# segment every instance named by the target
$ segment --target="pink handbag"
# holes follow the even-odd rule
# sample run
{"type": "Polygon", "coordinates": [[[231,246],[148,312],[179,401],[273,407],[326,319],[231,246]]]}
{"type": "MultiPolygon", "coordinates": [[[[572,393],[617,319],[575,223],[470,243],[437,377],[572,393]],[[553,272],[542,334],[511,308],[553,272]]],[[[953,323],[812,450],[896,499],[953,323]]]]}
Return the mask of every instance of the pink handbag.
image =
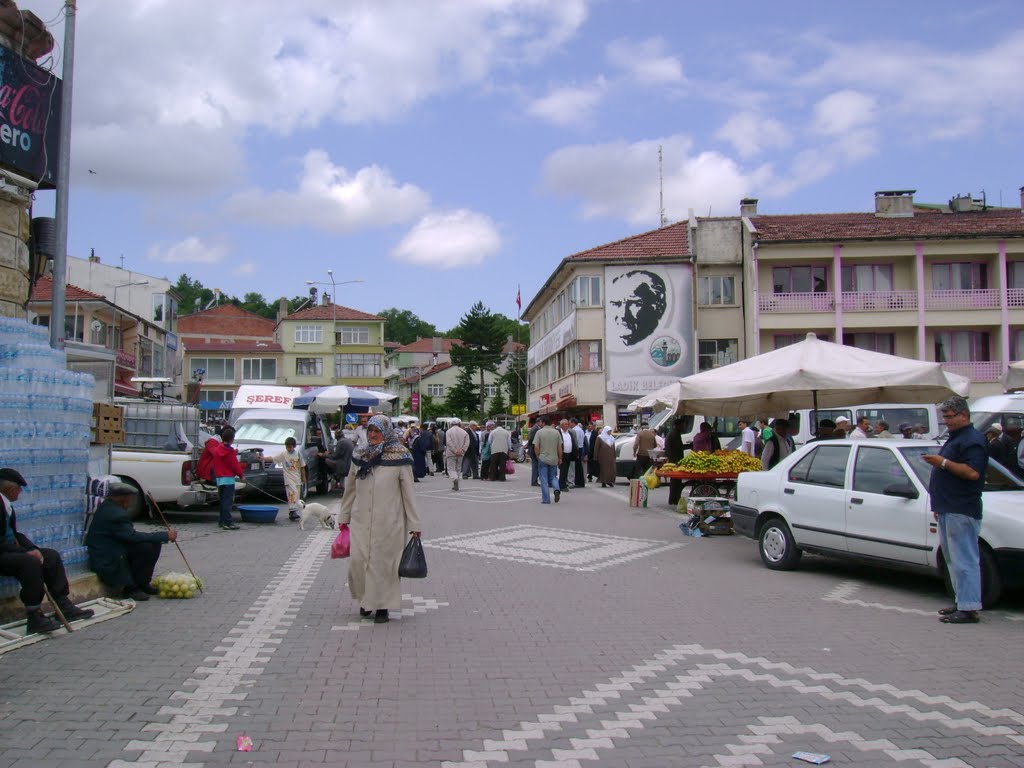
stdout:
{"type": "Polygon", "coordinates": [[[505,465],[505,474],[509,475],[514,474],[515,470],[515,465],[512,459],[507,459],[505,465]]]}
{"type": "Polygon", "coordinates": [[[349,557],[350,553],[350,531],[347,524],[341,524],[339,527],[339,532],[332,545],[331,550],[331,557],[334,559],[340,559],[349,557]]]}

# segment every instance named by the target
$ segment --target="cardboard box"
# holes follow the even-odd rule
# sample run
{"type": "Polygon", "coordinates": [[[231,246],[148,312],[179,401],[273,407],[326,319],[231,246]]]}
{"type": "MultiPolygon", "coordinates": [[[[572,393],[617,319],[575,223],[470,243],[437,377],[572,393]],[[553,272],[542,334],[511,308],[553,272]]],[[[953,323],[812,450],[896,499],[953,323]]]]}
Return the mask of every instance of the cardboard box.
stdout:
{"type": "Polygon", "coordinates": [[[95,444],[120,444],[125,442],[125,433],[123,429],[105,429],[97,427],[93,429],[91,442],[95,444]]]}
{"type": "Polygon", "coordinates": [[[94,403],[92,424],[94,432],[93,442],[123,442],[124,421],[123,416],[124,411],[122,407],[103,403],[94,403]],[[121,438],[106,440],[97,439],[100,432],[121,432],[121,438]]]}
{"type": "Polygon", "coordinates": [[[645,483],[639,479],[630,479],[629,507],[647,507],[648,501],[648,489],[645,483]]]}

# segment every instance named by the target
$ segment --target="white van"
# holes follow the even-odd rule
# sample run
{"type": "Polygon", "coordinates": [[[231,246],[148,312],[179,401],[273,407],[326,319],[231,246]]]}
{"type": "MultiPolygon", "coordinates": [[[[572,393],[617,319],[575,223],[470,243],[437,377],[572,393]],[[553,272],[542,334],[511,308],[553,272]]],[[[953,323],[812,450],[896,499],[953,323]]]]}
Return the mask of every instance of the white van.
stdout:
{"type": "Polygon", "coordinates": [[[978,398],[970,404],[972,422],[977,429],[982,432],[990,425],[995,422],[1000,423],[1004,432],[1019,440],[1024,423],[1024,393],[1009,393],[978,398]]]}
{"type": "Polygon", "coordinates": [[[835,422],[841,415],[849,420],[852,429],[861,417],[867,417],[873,427],[879,419],[888,422],[890,432],[895,438],[900,435],[898,428],[901,423],[909,423],[915,427],[922,426],[926,429],[920,439],[936,439],[943,428],[936,405],[897,403],[876,403],[847,407],[820,408],[816,417],[812,409],[802,409],[789,415],[793,438],[798,447],[814,437],[813,426],[818,419],[830,419],[835,422]]]}
{"type": "MultiPolygon", "coordinates": [[[[721,417],[682,415],[682,438],[684,453],[692,449],[693,439],[699,433],[701,424],[705,421],[712,425],[713,431],[720,441],[722,448],[737,447],[741,433],[738,424],[738,417],[721,417]]],[[[615,441],[616,463],[616,475],[632,479],[635,475],[635,458],[633,453],[636,431],[617,436],[615,441]]],[[[655,413],[646,419],[651,429],[659,431],[664,427],[666,434],[676,414],[667,409],[655,413]]]]}

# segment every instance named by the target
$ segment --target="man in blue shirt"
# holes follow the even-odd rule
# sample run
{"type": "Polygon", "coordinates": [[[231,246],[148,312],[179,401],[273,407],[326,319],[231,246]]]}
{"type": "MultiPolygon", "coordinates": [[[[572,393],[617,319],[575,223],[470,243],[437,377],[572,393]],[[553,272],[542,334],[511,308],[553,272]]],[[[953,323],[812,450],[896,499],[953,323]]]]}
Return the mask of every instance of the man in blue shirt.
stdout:
{"type": "Polygon", "coordinates": [[[939,610],[942,622],[952,624],[978,623],[982,602],[978,537],[982,519],[982,494],[988,462],[987,440],[971,425],[969,406],[964,398],[954,396],[940,404],[943,420],[949,431],[949,437],[938,453],[921,457],[932,466],[929,489],[933,513],[938,523],[941,548],[955,592],[956,605],[939,610]]]}

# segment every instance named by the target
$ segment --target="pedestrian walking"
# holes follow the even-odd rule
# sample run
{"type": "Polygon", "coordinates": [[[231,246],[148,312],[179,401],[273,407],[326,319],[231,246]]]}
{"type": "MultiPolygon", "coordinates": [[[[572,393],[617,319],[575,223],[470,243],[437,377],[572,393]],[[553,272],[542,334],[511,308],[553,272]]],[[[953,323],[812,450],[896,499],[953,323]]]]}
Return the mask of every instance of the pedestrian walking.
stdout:
{"type": "Polygon", "coordinates": [[[539,417],[537,421],[540,427],[534,438],[534,447],[537,458],[539,483],[541,488],[542,504],[550,504],[552,490],[555,503],[559,502],[561,494],[558,475],[563,458],[563,435],[560,431],[549,425],[545,417],[539,417]]]}
{"type": "Polygon", "coordinates": [[[470,436],[461,426],[459,418],[454,418],[450,423],[446,432],[446,451],[445,455],[447,472],[453,481],[453,491],[459,491],[459,480],[462,470],[464,458],[470,444],[470,436]]]}
{"type": "Polygon", "coordinates": [[[299,505],[302,495],[302,487],[306,482],[307,462],[302,453],[296,449],[297,443],[294,437],[290,437],[285,440],[285,450],[272,457],[273,462],[282,467],[284,485],[289,511],[289,521],[300,521],[299,505]]]}
{"type": "MultiPolygon", "coordinates": [[[[673,420],[671,428],[666,438],[665,448],[666,462],[674,465],[684,457],[684,449],[682,437],[685,421],[683,417],[677,415],[673,420]]],[[[668,503],[672,506],[677,506],[682,495],[683,483],[682,479],[676,478],[671,478],[669,484],[669,494],[668,503]]],[[[753,434],[751,430],[751,443],[753,440],[753,434]]]]}
{"type": "Polygon", "coordinates": [[[349,490],[343,497],[338,522],[349,526],[351,538],[348,578],[350,593],[359,605],[360,616],[366,618],[373,614],[375,623],[389,622],[389,610],[399,610],[401,603],[401,588],[398,572],[400,559],[409,535],[420,537],[421,521],[415,504],[413,462],[410,452],[400,441],[387,416],[377,415],[369,419],[367,425],[367,447],[355,451],[348,480],[349,490]]]}
{"type": "Polygon", "coordinates": [[[528,431],[528,437],[526,446],[529,459],[531,466],[531,486],[539,486],[538,463],[534,444],[535,436],[541,427],[541,421],[539,418],[534,420],[528,431]]]}
{"type": "Polygon", "coordinates": [[[486,426],[489,433],[488,442],[490,449],[490,457],[488,471],[488,480],[505,482],[505,470],[511,443],[510,434],[508,430],[492,421],[488,421],[486,426]]]}
{"type": "Polygon", "coordinates": [[[938,523],[941,550],[955,592],[955,605],[939,610],[942,623],[953,624],[977,623],[982,605],[979,546],[978,541],[982,517],[982,494],[989,456],[986,438],[971,424],[969,407],[965,398],[953,396],[939,406],[949,436],[937,454],[925,454],[922,458],[933,467],[928,488],[933,514],[938,523]]]}
{"type": "Polygon", "coordinates": [[[561,491],[565,493],[570,490],[569,477],[569,472],[573,469],[577,447],[575,441],[575,437],[570,427],[568,419],[562,419],[559,425],[559,429],[562,439],[562,448],[561,463],[559,471],[559,482],[561,491]]]}
{"type": "Polygon", "coordinates": [[[595,462],[597,466],[597,479],[602,487],[613,487],[616,479],[616,468],[615,443],[611,426],[606,425],[602,429],[600,435],[595,438],[595,462]]]}

